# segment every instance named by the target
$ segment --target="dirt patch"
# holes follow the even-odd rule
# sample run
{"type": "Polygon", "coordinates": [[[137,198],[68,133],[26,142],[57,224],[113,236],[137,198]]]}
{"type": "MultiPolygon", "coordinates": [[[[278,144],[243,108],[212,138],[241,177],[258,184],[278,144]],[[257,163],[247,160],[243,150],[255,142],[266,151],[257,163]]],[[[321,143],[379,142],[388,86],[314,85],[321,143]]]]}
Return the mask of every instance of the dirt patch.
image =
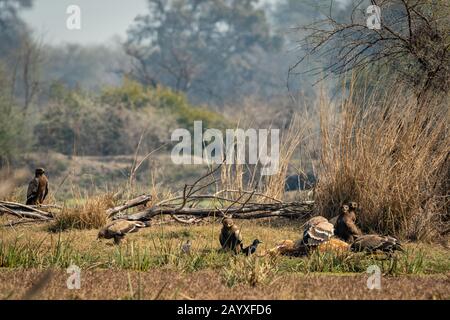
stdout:
{"type": "MultiPolygon", "coordinates": [[[[81,288],[77,290],[68,290],[66,284],[69,274],[59,270],[53,272],[51,277],[33,297],[35,299],[450,299],[450,275],[383,277],[381,283],[381,290],[369,290],[366,285],[367,275],[322,275],[313,274],[309,275],[295,274],[278,276],[272,283],[262,286],[252,287],[240,284],[230,288],[225,285],[219,275],[212,271],[205,271],[190,273],[180,273],[162,270],[152,270],[148,272],[129,272],[121,270],[94,270],[82,271],[81,278],[81,288]]],[[[0,299],[21,299],[29,289],[36,285],[43,274],[42,270],[4,270],[0,271],[0,299]]]]}

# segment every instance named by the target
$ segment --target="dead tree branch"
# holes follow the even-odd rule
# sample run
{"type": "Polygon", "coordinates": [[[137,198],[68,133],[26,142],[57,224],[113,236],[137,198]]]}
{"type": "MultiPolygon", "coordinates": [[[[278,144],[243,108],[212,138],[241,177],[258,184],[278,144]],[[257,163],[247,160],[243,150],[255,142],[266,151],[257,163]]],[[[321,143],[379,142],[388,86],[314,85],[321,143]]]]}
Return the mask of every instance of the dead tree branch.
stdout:
{"type": "Polygon", "coordinates": [[[130,208],[135,207],[141,205],[146,205],[150,200],[151,202],[152,196],[150,195],[142,195],[138,197],[127,201],[123,204],[119,206],[112,208],[111,208],[106,211],[107,216],[110,218],[121,212],[130,208]]]}

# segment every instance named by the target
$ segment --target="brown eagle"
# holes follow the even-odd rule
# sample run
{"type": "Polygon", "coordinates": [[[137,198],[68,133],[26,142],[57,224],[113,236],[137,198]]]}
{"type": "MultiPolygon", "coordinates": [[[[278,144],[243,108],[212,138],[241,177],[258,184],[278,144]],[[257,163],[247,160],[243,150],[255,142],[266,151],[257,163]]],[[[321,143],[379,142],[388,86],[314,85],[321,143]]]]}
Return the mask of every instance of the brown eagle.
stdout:
{"type": "Polygon", "coordinates": [[[43,168],[39,168],[35,170],[35,176],[30,182],[28,186],[27,193],[26,205],[37,205],[42,204],[48,193],[48,180],[45,174],[45,170],[43,168]]]}
{"type": "Polygon", "coordinates": [[[351,246],[351,251],[360,251],[373,252],[378,251],[387,252],[391,253],[395,251],[404,251],[402,247],[400,242],[395,238],[391,236],[383,236],[375,234],[371,234],[367,235],[356,236],[356,239],[351,246]]]}
{"type": "Polygon", "coordinates": [[[356,202],[351,202],[350,205],[343,205],[341,209],[341,213],[338,217],[336,224],[336,229],[335,234],[340,238],[348,243],[352,243],[355,237],[355,236],[362,235],[362,233],[356,225],[356,213],[355,213],[357,206],[356,202]]]}
{"type": "Polygon", "coordinates": [[[219,239],[222,249],[226,250],[230,250],[236,253],[240,252],[242,248],[242,237],[238,226],[236,226],[231,218],[224,218],[222,221],[223,227],[222,227],[219,239]]]}
{"type": "Polygon", "coordinates": [[[108,224],[98,232],[98,239],[102,238],[107,239],[114,239],[114,242],[117,246],[125,236],[126,234],[130,233],[137,232],[139,228],[143,228],[149,226],[145,223],[140,221],[130,221],[122,219],[118,219],[120,220],[115,220],[108,224]]]}

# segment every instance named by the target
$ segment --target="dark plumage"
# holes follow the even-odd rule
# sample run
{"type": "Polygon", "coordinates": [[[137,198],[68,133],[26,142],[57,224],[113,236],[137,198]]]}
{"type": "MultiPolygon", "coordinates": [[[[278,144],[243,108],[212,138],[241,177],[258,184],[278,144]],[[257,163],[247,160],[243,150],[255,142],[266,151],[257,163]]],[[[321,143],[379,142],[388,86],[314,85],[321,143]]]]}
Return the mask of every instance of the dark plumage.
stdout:
{"type": "Polygon", "coordinates": [[[333,225],[336,229],[337,221],[337,220],[339,216],[336,216],[330,219],[329,220],[330,223],[333,224],[333,225]]]}
{"type": "Polygon", "coordinates": [[[362,251],[373,252],[378,251],[389,252],[391,253],[395,251],[403,251],[401,244],[396,238],[389,236],[382,236],[375,234],[366,235],[356,236],[356,239],[351,246],[351,251],[362,251]]]}
{"type": "Polygon", "coordinates": [[[336,227],[335,234],[340,238],[345,241],[349,243],[353,242],[355,236],[362,235],[362,233],[356,225],[356,211],[357,205],[355,202],[351,202],[350,205],[343,205],[341,209],[341,213],[338,217],[336,223],[336,227]]]}
{"type": "MultiPolygon", "coordinates": [[[[245,248],[242,248],[242,252],[244,254],[248,256],[249,256],[255,253],[257,248],[260,243],[263,243],[260,240],[256,239],[255,239],[251,245],[245,248]]],[[[241,246],[242,247],[242,243],[241,246]]]]}
{"type": "Polygon", "coordinates": [[[45,170],[41,168],[35,169],[35,177],[30,182],[28,186],[26,204],[29,205],[37,205],[42,204],[46,197],[48,193],[48,180],[45,174],[45,170]]]}
{"type": "Polygon", "coordinates": [[[316,216],[307,221],[305,225],[304,230],[302,242],[303,245],[312,246],[316,246],[326,241],[330,240],[334,233],[334,226],[330,223],[329,223],[327,219],[321,216],[316,216]]]}
{"type": "Polygon", "coordinates": [[[236,253],[238,253],[242,246],[242,237],[239,228],[236,226],[231,218],[224,218],[222,221],[223,227],[222,227],[219,239],[222,249],[227,250],[231,250],[236,253]]]}
{"type": "Polygon", "coordinates": [[[147,226],[145,223],[138,221],[129,221],[121,219],[113,221],[100,230],[98,234],[98,238],[110,239],[114,239],[114,243],[118,245],[127,233],[137,232],[139,228],[143,228],[147,226]]]}

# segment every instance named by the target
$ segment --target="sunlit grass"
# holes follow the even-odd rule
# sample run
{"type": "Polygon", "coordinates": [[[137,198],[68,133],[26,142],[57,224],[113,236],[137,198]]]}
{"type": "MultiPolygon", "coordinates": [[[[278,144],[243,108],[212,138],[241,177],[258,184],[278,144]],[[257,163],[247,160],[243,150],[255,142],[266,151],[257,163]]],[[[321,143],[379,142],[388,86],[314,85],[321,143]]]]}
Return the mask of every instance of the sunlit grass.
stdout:
{"type": "Polygon", "coordinates": [[[181,226],[150,227],[130,236],[119,246],[115,246],[109,241],[97,241],[96,230],[76,230],[54,234],[49,233],[42,227],[34,227],[23,233],[18,233],[6,228],[1,231],[0,250],[0,268],[21,268],[25,269],[36,268],[44,269],[49,267],[66,268],[73,263],[84,269],[117,269],[141,271],[149,271],[153,269],[165,269],[185,273],[207,270],[214,270],[221,274],[229,286],[242,282],[257,284],[281,274],[298,273],[304,274],[317,273],[345,274],[352,273],[365,273],[370,265],[378,265],[384,274],[393,276],[409,274],[433,274],[450,272],[450,252],[435,245],[418,244],[405,244],[406,252],[392,255],[369,255],[362,253],[348,253],[314,252],[308,257],[289,257],[281,256],[273,258],[263,252],[272,247],[282,238],[296,239],[291,228],[268,226],[261,223],[253,226],[242,224],[246,236],[244,240],[248,244],[254,236],[263,240],[264,244],[258,251],[258,256],[249,258],[220,251],[217,236],[220,224],[187,227],[181,226]],[[187,239],[192,240],[191,254],[182,253],[180,247],[187,239]]]}

